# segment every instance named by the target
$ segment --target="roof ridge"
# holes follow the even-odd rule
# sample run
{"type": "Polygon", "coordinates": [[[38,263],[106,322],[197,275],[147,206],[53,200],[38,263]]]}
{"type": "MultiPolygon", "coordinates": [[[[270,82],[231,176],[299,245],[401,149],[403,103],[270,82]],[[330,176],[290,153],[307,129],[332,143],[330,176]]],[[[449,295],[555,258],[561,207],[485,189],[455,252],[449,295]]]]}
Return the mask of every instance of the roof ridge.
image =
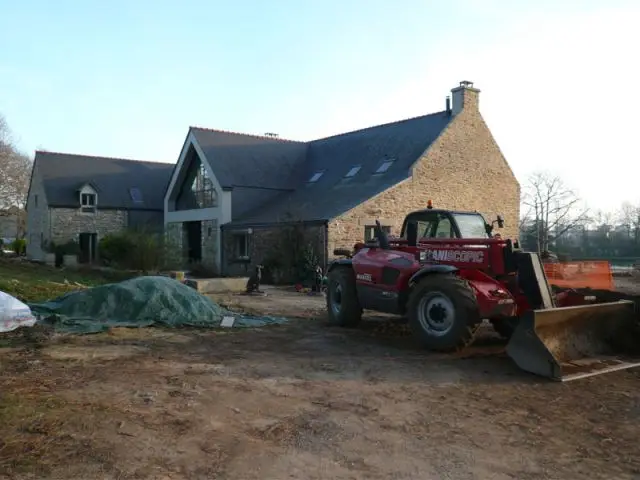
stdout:
{"type": "Polygon", "coordinates": [[[36,156],[38,153],[45,154],[63,155],[68,156],[79,157],[92,158],[106,160],[118,160],[130,162],[149,164],[168,165],[174,166],[172,163],[157,161],[144,160],[128,158],[118,157],[104,156],[84,154],[80,154],[64,152],[60,152],[47,150],[35,150],[36,156]]]}
{"type": "Polygon", "coordinates": [[[312,143],[320,141],[347,135],[364,132],[368,130],[372,130],[378,128],[385,127],[396,124],[400,124],[406,122],[422,118],[433,116],[440,115],[447,112],[447,110],[440,111],[402,119],[393,121],[371,126],[349,131],[323,137],[319,138],[306,142],[307,143],[312,143]]]}
{"type": "Polygon", "coordinates": [[[304,144],[308,142],[278,137],[272,137],[265,135],[259,135],[226,130],[209,128],[191,125],[189,129],[193,129],[211,132],[218,133],[223,133],[243,136],[256,138],[273,140],[282,142],[297,143],[304,144]]]}

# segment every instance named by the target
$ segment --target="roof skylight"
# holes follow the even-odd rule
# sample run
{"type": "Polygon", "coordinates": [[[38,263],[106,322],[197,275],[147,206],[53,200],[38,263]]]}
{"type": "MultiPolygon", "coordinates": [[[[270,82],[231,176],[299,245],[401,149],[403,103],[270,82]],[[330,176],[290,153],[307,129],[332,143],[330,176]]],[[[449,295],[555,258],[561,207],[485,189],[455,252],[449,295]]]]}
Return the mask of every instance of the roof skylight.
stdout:
{"type": "Polygon", "coordinates": [[[375,172],[376,173],[383,173],[387,171],[390,167],[393,164],[394,160],[384,160],[375,172]]]}
{"type": "Polygon", "coordinates": [[[321,177],[323,175],[324,171],[317,171],[319,172],[315,172],[308,181],[310,183],[314,183],[318,181],[321,177]]]}
{"type": "Polygon", "coordinates": [[[361,168],[361,166],[360,165],[356,165],[351,168],[345,176],[347,178],[355,176],[359,171],[361,168]]]}
{"type": "Polygon", "coordinates": [[[136,203],[142,203],[143,201],[142,193],[138,187],[133,187],[129,189],[130,196],[133,202],[136,203]]]}

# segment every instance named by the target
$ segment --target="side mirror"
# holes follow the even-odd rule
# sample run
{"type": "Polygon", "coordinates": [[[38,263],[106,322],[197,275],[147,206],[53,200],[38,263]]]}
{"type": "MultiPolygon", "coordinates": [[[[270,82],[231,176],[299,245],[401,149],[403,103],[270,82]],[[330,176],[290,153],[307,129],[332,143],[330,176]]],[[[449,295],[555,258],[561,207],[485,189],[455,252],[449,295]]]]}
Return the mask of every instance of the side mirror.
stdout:
{"type": "Polygon", "coordinates": [[[502,216],[501,215],[497,215],[497,221],[496,219],[499,228],[503,228],[504,226],[504,220],[502,216]]]}
{"type": "Polygon", "coordinates": [[[416,246],[417,244],[418,229],[417,222],[408,222],[406,226],[406,230],[407,240],[408,246],[416,246]]]}

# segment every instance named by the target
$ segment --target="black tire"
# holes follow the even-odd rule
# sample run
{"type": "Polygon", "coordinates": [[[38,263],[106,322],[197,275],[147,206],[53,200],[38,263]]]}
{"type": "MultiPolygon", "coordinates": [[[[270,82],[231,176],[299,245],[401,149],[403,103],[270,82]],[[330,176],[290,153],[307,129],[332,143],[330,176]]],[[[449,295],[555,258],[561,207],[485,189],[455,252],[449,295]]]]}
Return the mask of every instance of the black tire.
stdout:
{"type": "Polygon", "coordinates": [[[353,269],[349,267],[337,267],[329,272],[327,279],[327,287],[326,298],[329,323],[343,327],[356,327],[360,323],[362,316],[362,308],[359,302],[356,287],[355,275],[353,269]]]}
{"type": "Polygon", "coordinates": [[[452,274],[432,274],[423,278],[413,288],[409,297],[407,310],[410,328],[420,344],[424,348],[437,351],[451,351],[459,349],[471,343],[476,330],[481,322],[477,301],[473,291],[466,281],[452,274]]]}
{"type": "Polygon", "coordinates": [[[517,317],[512,317],[514,318],[509,318],[497,320],[491,320],[491,323],[495,331],[504,339],[509,340],[511,337],[516,327],[518,321],[517,317]]]}

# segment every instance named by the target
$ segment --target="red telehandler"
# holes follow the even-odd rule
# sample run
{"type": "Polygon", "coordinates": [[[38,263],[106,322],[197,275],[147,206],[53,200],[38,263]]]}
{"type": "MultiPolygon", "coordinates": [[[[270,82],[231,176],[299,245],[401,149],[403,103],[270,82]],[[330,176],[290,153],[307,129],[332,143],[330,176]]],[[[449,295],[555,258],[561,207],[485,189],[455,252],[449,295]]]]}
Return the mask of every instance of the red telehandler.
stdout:
{"type": "Polygon", "coordinates": [[[522,370],[560,381],[567,381],[640,365],[640,330],[638,301],[616,299],[615,291],[602,299],[570,289],[555,294],[549,286],[540,257],[535,253],[523,251],[516,242],[492,234],[496,223],[502,229],[504,222],[500,216],[490,224],[478,212],[461,212],[433,209],[430,201],[427,209],[410,213],[404,220],[400,237],[390,239],[377,222],[374,241],[356,244],[353,251],[338,248],[333,254],[343,257],[334,260],[328,268],[326,301],[330,320],[337,325],[352,327],[359,323],[364,309],[406,316],[413,334],[424,348],[439,351],[455,351],[470,344],[479,325],[487,318],[498,333],[508,339],[506,352],[522,370]]]}

